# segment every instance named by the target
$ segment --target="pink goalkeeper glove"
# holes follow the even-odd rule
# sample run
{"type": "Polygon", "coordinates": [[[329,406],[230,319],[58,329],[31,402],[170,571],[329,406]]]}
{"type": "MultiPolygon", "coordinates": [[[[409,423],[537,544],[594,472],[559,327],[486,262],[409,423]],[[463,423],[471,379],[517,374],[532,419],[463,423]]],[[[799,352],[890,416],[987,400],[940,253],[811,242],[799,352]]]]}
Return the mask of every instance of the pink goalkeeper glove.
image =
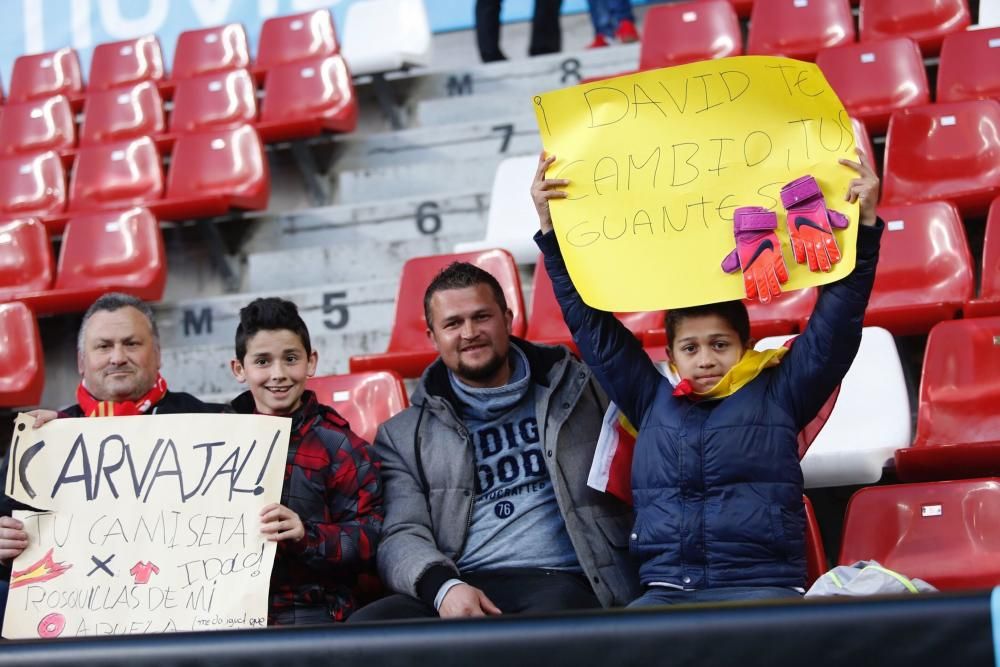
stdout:
{"type": "Polygon", "coordinates": [[[846,229],[848,222],[847,217],[836,211],[827,209],[823,195],[815,179],[809,174],[786,184],[781,191],[781,200],[787,212],[787,231],[796,262],[800,264],[807,264],[810,271],[815,272],[832,270],[834,264],[840,261],[841,255],[832,228],[846,229]]]}
{"type": "Polygon", "coordinates": [[[732,273],[742,268],[746,298],[756,299],[765,304],[781,293],[781,284],[788,281],[788,274],[782,254],[780,241],[775,233],[777,226],[777,214],[760,207],[740,207],[734,212],[734,235],[737,248],[722,261],[722,269],[727,273],[732,273]]]}

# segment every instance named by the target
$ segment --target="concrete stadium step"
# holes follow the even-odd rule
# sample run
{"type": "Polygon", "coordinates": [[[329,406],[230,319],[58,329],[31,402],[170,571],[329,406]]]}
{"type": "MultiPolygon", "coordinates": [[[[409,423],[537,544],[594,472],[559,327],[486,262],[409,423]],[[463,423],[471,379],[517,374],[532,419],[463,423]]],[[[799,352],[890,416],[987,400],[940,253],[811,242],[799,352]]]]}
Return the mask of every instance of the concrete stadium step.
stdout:
{"type": "MultiPolygon", "coordinates": [[[[382,330],[388,331],[392,322],[398,276],[389,276],[377,281],[332,283],[328,282],[310,287],[290,290],[275,290],[273,285],[284,284],[284,275],[279,274],[269,290],[157,304],[154,308],[162,349],[179,348],[203,345],[222,345],[231,347],[239,319],[239,310],[253,299],[262,296],[280,296],[296,303],[304,320],[311,332],[343,335],[382,330]]],[[[290,273],[295,267],[285,267],[281,274],[290,273]]]]}
{"type": "Polygon", "coordinates": [[[335,176],[335,202],[342,205],[354,205],[368,203],[389,197],[396,198],[410,198],[425,197],[430,201],[456,191],[469,191],[490,192],[497,166],[506,157],[537,153],[534,149],[528,152],[485,154],[475,159],[432,162],[340,171],[335,176]]]}
{"type": "Polygon", "coordinates": [[[474,65],[468,68],[433,71],[393,80],[398,95],[410,105],[417,105],[421,100],[481,95],[510,95],[512,100],[519,96],[529,96],[579,83],[586,78],[614,75],[637,69],[638,64],[639,44],[629,44],[600,49],[590,49],[568,53],[554,54],[504,62],[474,65]]]}
{"type": "Polygon", "coordinates": [[[417,127],[425,128],[464,123],[473,118],[481,122],[497,119],[495,125],[501,124],[513,117],[533,118],[532,95],[483,94],[478,95],[421,100],[416,104],[414,122],[417,127]]]}
{"type": "Polygon", "coordinates": [[[308,209],[275,216],[256,226],[240,248],[243,255],[303,248],[312,249],[334,245],[341,246],[379,241],[385,244],[432,239],[453,242],[484,237],[489,203],[489,188],[478,191],[451,193],[444,195],[421,195],[411,198],[308,209]]]}
{"type": "MultiPolygon", "coordinates": [[[[168,348],[161,350],[162,373],[172,388],[188,392],[207,400],[213,399],[220,402],[230,399],[247,388],[235,380],[230,369],[230,362],[234,355],[232,342],[227,345],[223,344],[200,345],[168,348]]],[[[348,360],[351,355],[383,352],[388,345],[389,327],[378,330],[339,334],[319,332],[309,323],[312,346],[318,353],[317,375],[348,373],[348,360]]]]}
{"type": "MultiPolygon", "coordinates": [[[[486,122],[481,121],[465,122],[444,126],[437,126],[363,135],[346,135],[335,142],[335,158],[332,171],[354,170],[470,159],[490,155],[520,154],[536,152],[542,148],[536,123],[531,107],[524,107],[515,112],[512,107],[506,117],[486,122]]],[[[454,191],[455,187],[445,188],[454,191]]]]}

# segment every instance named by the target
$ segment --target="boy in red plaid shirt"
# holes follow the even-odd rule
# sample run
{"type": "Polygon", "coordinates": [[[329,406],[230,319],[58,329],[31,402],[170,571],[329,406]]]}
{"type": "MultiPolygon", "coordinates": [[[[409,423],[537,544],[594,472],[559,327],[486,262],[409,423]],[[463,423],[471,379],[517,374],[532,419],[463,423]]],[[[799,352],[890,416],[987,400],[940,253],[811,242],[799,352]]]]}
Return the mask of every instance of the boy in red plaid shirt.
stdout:
{"type": "Polygon", "coordinates": [[[269,624],[279,625],[327,623],[345,620],[358,606],[353,593],[360,573],[374,569],[375,551],[383,520],[382,493],[377,464],[370,446],[351,431],[347,422],[330,407],[319,404],[314,392],[305,389],[306,380],[315,374],[317,354],[311,347],[308,331],[294,304],[279,298],[258,298],[241,310],[235,341],[236,357],[230,364],[236,379],[250,387],[229,405],[231,412],[291,417],[292,427],[280,504],[266,505],[261,512],[261,533],[278,544],[270,585],[269,624]]]}

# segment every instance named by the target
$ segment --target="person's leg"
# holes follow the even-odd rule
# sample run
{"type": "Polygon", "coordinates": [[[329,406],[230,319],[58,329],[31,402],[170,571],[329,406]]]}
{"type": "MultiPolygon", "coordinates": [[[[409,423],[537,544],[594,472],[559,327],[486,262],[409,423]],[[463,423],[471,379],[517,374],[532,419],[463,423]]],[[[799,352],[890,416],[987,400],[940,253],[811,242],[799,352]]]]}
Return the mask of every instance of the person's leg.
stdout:
{"type": "Polygon", "coordinates": [[[707,589],[689,592],[692,596],[691,602],[705,603],[735,601],[744,601],[782,599],[802,599],[802,594],[790,588],[761,586],[762,587],[732,587],[707,589]]]}
{"type": "Polygon", "coordinates": [[[506,614],[559,612],[568,610],[600,608],[600,603],[590,585],[582,575],[552,570],[512,569],[470,573],[464,577],[470,584],[479,588],[506,614]]]}
{"type": "Polygon", "coordinates": [[[609,4],[620,0],[588,0],[588,9],[590,14],[595,35],[602,35],[607,38],[613,37],[614,29],[617,23],[613,23],[611,14],[609,10],[609,4]]]}
{"type": "Polygon", "coordinates": [[[325,606],[292,606],[272,614],[271,621],[272,625],[280,626],[327,625],[335,622],[333,618],[325,606]]]}
{"type": "Polygon", "coordinates": [[[631,0],[604,0],[607,4],[608,20],[612,27],[616,27],[621,21],[626,20],[630,21],[634,23],[635,19],[632,7],[631,0]]]}
{"type": "Polygon", "coordinates": [[[375,601],[354,612],[348,619],[349,623],[373,621],[386,621],[425,618],[439,618],[438,612],[431,606],[417,598],[402,594],[395,594],[375,601]]]}
{"type": "Polygon", "coordinates": [[[476,0],[475,11],[475,22],[477,42],[482,62],[491,62],[506,59],[499,46],[500,34],[500,22],[501,0],[476,0]]]}
{"type": "Polygon", "coordinates": [[[680,590],[667,587],[657,586],[648,586],[641,596],[627,605],[628,608],[634,608],[658,606],[666,606],[684,603],[686,592],[680,590]]]}
{"type": "Polygon", "coordinates": [[[534,13],[532,24],[532,30],[529,48],[529,56],[560,52],[561,48],[561,29],[559,20],[562,0],[535,0],[534,13]]]}

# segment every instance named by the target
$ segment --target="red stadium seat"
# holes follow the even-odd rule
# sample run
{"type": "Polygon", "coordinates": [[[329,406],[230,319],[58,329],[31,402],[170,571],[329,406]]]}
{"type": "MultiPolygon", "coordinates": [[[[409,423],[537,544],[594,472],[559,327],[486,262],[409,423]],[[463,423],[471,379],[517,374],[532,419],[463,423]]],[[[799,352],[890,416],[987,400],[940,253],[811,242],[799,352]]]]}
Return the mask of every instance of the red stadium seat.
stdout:
{"type": "Polygon", "coordinates": [[[951,102],[975,99],[993,99],[1000,100],[1000,27],[986,29],[958,32],[947,35],[943,40],[937,78],[936,102],[951,102]]]}
{"type": "Polygon", "coordinates": [[[152,35],[115,42],[99,44],[95,47],[92,56],[87,89],[88,93],[107,90],[130,85],[145,81],[158,82],[165,78],[165,73],[161,49],[158,39],[152,35]]]}
{"type": "Polygon", "coordinates": [[[15,303],[0,304],[0,339],[4,344],[0,346],[0,407],[17,407],[37,405],[40,401],[44,385],[44,362],[39,333],[35,316],[23,303],[15,303]]]}
{"type": "Polygon", "coordinates": [[[240,127],[183,135],[178,138],[173,151],[171,165],[167,176],[166,199],[153,209],[160,219],[185,219],[224,214],[230,207],[252,210],[266,209],[270,191],[269,171],[262,144],[253,126],[245,125],[240,127]]]}
{"type": "MultiPolygon", "coordinates": [[[[548,275],[541,257],[539,257],[534,272],[531,307],[528,318],[526,339],[534,342],[553,345],[565,345],[576,351],[575,346],[554,293],[551,281],[548,275]]],[[[615,314],[641,342],[646,332],[663,329],[665,314],[661,311],[622,313],[615,314]]]]}
{"type": "Polygon", "coordinates": [[[1000,191],[1000,103],[993,100],[970,101],[912,107],[894,112],[891,117],[886,143],[882,201],[887,205],[939,200],[953,201],[964,215],[980,215],[986,212],[990,202],[1000,191]]]}
{"type": "Polygon", "coordinates": [[[277,17],[266,20],[261,27],[255,69],[266,71],[280,64],[338,54],[340,50],[331,14],[327,8],[315,11],[292,15],[277,17]]]}
{"type": "Polygon", "coordinates": [[[162,134],[165,130],[163,103],[156,85],[150,82],[142,82],[132,86],[89,94],[86,99],[79,143],[83,146],[134,139],[144,136],[154,136],[162,134]]]}
{"type": "Polygon", "coordinates": [[[174,53],[173,66],[171,70],[171,79],[175,81],[217,72],[246,68],[250,66],[250,57],[246,33],[241,24],[229,24],[228,25],[185,31],[178,36],[174,53]]]}
{"type": "Polygon", "coordinates": [[[33,55],[20,56],[14,62],[8,98],[8,103],[17,103],[62,94],[72,98],[83,92],[83,82],[78,57],[74,49],[64,48],[56,51],[33,55]]]}
{"type": "Polygon", "coordinates": [[[973,297],[975,284],[971,254],[960,215],[952,204],[944,202],[930,202],[905,206],[881,207],[878,213],[886,223],[874,287],[865,316],[865,326],[881,326],[896,335],[913,335],[927,333],[937,322],[957,317],[964,304],[973,297]]]}
{"type": "Polygon", "coordinates": [[[978,298],[972,299],[963,310],[965,317],[982,317],[1000,315],[1000,198],[994,200],[990,208],[986,226],[984,246],[982,256],[982,266],[980,291],[978,298]]]}
{"type": "MultiPolygon", "coordinates": [[[[754,0],[728,0],[729,4],[732,6],[736,13],[741,18],[749,18],[751,14],[754,0]]],[[[699,0],[702,2],[712,2],[715,0],[699,0]]]]}
{"type": "Polygon", "coordinates": [[[896,109],[930,102],[929,87],[922,57],[916,43],[905,37],[873,43],[852,44],[821,50],[816,57],[816,62],[851,116],[861,119],[872,134],[880,135],[885,133],[891,113],[896,109]]]}
{"type": "Polygon", "coordinates": [[[907,36],[917,42],[925,56],[938,56],[943,38],[947,34],[964,30],[972,22],[967,0],[862,0],[860,6],[859,21],[860,41],[870,42],[903,36],[907,36]]]}
{"type": "Polygon", "coordinates": [[[246,69],[218,72],[178,81],[173,95],[173,108],[169,124],[171,133],[192,133],[206,130],[237,127],[254,121],[257,115],[256,90],[254,80],[246,69]]]}
{"type": "Polygon", "coordinates": [[[0,154],[5,155],[36,153],[51,150],[66,154],[73,150],[76,140],[75,115],[67,98],[61,94],[53,97],[15,104],[6,105],[0,118],[0,154]]]}
{"type": "Polygon", "coordinates": [[[404,263],[396,303],[396,310],[388,347],[386,353],[355,356],[350,358],[350,369],[352,373],[371,370],[394,370],[404,377],[417,377],[438,356],[426,333],[427,325],[424,318],[423,303],[424,292],[437,273],[453,262],[462,261],[474,264],[492,274],[502,286],[508,306],[513,314],[512,334],[516,336],[523,336],[525,329],[524,309],[519,275],[515,261],[507,251],[495,249],[486,251],[414,258],[404,263]]]}
{"type": "Polygon", "coordinates": [[[158,301],[162,296],[166,279],[165,251],[158,221],[146,208],[133,208],[125,211],[99,212],[81,215],[70,220],[63,235],[56,279],[52,288],[19,295],[19,299],[39,315],[83,311],[98,297],[109,291],[126,292],[148,301],[158,301]]]}
{"type": "Polygon", "coordinates": [[[640,49],[639,69],[644,70],[742,54],[743,45],[742,35],[738,19],[732,5],[726,0],[701,1],[652,6],[644,18],[642,39],[640,49]]]}
{"type": "Polygon", "coordinates": [[[806,588],[810,586],[829,569],[819,525],[811,502],[808,497],[803,496],[806,521],[806,529],[805,536],[807,569],[806,588]]]}
{"type": "Polygon", "coordinates": [[[20,295],[28,292],[47,290],[52,284],[54,275],[52,249],[45,226],[37,218],[23,218],[0,223],[0,303],[15,299],[20,295]]]}
{"type": "Polygon", "coordinates": [[[1000,583],[1000,482],[992,478],[917,484],[901,484],[864,488],[853,495],[847,507],[839,563],[845,566],[861,560],[875,560],[889,569],[924,580],[942,590],[990,588],[1000,583]]]}
{"type": "Polygon", "coordinates": [[[358,104],[350,74],[342,56],[336,55],[317,60],[302,61],[275,66],[271,71],[274,75],[267,78],[258,129],[264,141],[269,142],[315,135],[325,130],[335,132],[351,132],[356,128],[358,117],[358,104]]]}
{"type": "Polygon", "coordinates": [[[375,371],[310,378],[305,387],[316,392],[319,402],[333,408],[348,421],[352,430],[368,443],[373,443],[379,425],[407,407],[409,403],[403,380],[398,374],[390,371],[375,371]]]}
{"type": "Polygon", "coordinates": [[[851,119],[855,135],[856,145],[863,151],[869,162],[878,174],[878,168],[876,164],[876,157],[870,137],[866,127],[863,122],[855,118],[851,119]]]}
{"type": "Polygon", "coordinates": [[[747,45],[747,55],[780,55],[803,60],[813,60],[820,49],[849,43],[855,40],[854,21],[848,0],[755,0],[751,16],[747,45]]]}
{"type": "Polygon", "coordinates": [[[128,141],[93,145],[79,148],[70,181],[70,197],[68,210],[72,212],[89,211],[113,208],[127,208],[159,200],[163,195],[164,184],[161,157],[153,141],[148,136],[128,141]]]}
{"type": "Polygon", "coordinates": [[[897,474],[903,481],[914,481],[992,475],[1000,475],[1000,334],[1000,316],[942,322],[935,326],[928,337],[921,380],[916,435],[912,446],[895,452],[897,474]]]}
{"type": "Polygon", "coordinates": [[[41,154],[21,156],[0,160],[0,218],[31,216],[43,217],[63,214],[66,204],[66,177],[62,162],[55,152],[50,151],[41,154]]]}

